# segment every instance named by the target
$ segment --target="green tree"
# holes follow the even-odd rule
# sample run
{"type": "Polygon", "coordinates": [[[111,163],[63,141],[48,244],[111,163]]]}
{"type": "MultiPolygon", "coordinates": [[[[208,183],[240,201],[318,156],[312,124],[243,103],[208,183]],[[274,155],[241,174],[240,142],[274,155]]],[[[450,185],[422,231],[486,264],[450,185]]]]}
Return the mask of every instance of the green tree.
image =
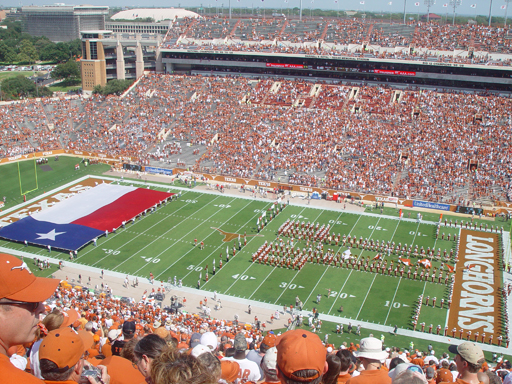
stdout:
{"type": "Polygon", "coordinates": [[[18,57],[19,62],[35,63],[39,58],[37,51],[31,41],[27,39],[25,39],[21,41],[18,57]]]}
{"type": "Polygon", "coordinates": [[[15,50],[11,47],[6,44],[2,41],[0,41],[0,61],[3,62],[8,63],[12,63],[16,61],[17,57],[15,50]]]}
{"type": "Polygon", "coordinates": [[[66,43],[69,45],[69,52],[70,52],[72,56],[70,57],[81,57],[82,55],[82,43],[80,39],[76,39],[66,43]]]}
{"type": "Polygon", "coordinates": [[[55,67],[51,74],[52,78],[60,80],[66,80],[66,82],[73,83],[79,81],[81,77],[80,70],[78,63],[73,59],[69,59],[67,62],[59,64],[55,67]]]}
{"type": "Polygon", "coordinates": [[[112,80],[107,83],[105,87],[97,86],[93,89],[93,93],[98,94],[106,95],[115,94],[119,95],[129,88],[133,81],[131,80],[119,80],[115,79],[117,80],[112,80]]]}
{"type": "Polygon", "coordinates": [[[37,86],[33,81],[21,75],[16,77],[5,79],[2,83],[1,87],[3,99],[17,99],[35,97],[43,97],[50,96],[54,93],[46,87],[42,86],[37,86]]]}

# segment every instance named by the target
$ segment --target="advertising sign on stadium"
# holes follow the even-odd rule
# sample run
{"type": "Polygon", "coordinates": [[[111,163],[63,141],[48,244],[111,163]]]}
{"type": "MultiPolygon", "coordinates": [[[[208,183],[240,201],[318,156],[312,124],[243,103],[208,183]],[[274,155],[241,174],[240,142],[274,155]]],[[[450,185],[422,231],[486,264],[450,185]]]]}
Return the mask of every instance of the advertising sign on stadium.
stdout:
{"type": "Polygon", "coordinates": [[[431,209],[435,209],[439,210],[448,211],[450,210],[450,205],[446,204],[436,203],[421,201],[414,200],[413,203],[413,207],[426,208],[431,209]]]}
{"type": "Polygon", "coordinates": [[[266,63],[266,67],[277,68],[288,68],[303,69],[307,68],[307,66],[298,64],[290,64],[272,63],[266,63]]]}
{"type": "Polygon", "coordinates": [[[385,197],[375,196],[375,200],[378,202],[383,202],[398,203],[398,198],[396,197],[385,197]]]}
{"type": "Polygon", "coordinates": [[[146,166],[145,169],[146,172],[154,174],[158,174],[171,175],[173,174],[173,170],[171,169],[162,168],[152,167],[146,166]]]}
{"type": "Polygon", "coordinates": [[[455,212],[457,213],[470,214],[474,214],[479,215],[483,214],[483,209],[481,208],[476,208],[464,206],[459,206],[461,205],[457,206],[455,212]]]}
{"type": "Polygon", "coordinates": [[[377,74],[386,74],[393,75],[412,76],[416,76],[416,72],[408,71],[387,70],[385,70],[375,69],[373,72],[377,74]]]}

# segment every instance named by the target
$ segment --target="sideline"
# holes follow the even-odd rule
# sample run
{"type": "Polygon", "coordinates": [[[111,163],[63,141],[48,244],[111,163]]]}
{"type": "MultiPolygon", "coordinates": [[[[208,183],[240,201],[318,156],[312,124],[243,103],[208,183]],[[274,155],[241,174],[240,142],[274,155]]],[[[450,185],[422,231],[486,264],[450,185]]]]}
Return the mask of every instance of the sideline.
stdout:
{"type": "MultiPolygon", "coordinates": [[[[64,261],[64,268],[55,272],[54,277],[65,280],[68,276],[71,284],[78,282],[78,275],[81,274],[85,282],[85,274],[91,274],[91,288],[102,283],[107,282],[114,292],[116,296],[141,297],[145,289],[149,291],[159,285],[150,284],[149,279],[122,273],[106,270],[104,272],[105,280],[100,280],[101,269],[89,266],[76,262],[64,261]],[[139,281],[139,288],[123,287],[124,279],[128,276],[130,283],[137,277],[139,281]]],[[[212,310],[211,317],[228,320],[237,315],[240,321],[252,323],[255,316],[267,324],[266,330],[288,327],[288,319],[291,315],[288,311],[279,319],[270,324],[270,317],[277,311],[282,312],[283,307],[269,303],[251,300],[239,296],[216,293],[217,298],[221,300],[223,306],[218,310],[212,310]],[[248,314],[246,310],[249,304],[252,308],[252,315],[248,314]]],[[[101,176],[84,176],[28,201],[3,212],[8,213],[33,203],[89,178],[96,179],[102,179],[129,184],[159,188],[165,188],[164,181],[154,180],[150,183],[146,180],[125,179],[121,180],[117,177],[101,176]]],[[[365,212],[363,207],[359,207],[352,204],[347,205],[347,209],[337,208],[342,204],[324,200],[311,200],[311,204],[290,201],[291,206],[344,212],[351,214],[400,220],[398,217],[365,212]]],[[[205,298],[213,298],[213,292],[189,287],[176,287],[167,283],[163,283],[164,287],[169,289],[168,296],[173,295],[184,296],[187,300],[187,305],[184,310],[196,313],[200,313],[200,307],[194,305],[205,298]]],[[[179,187],[169,184],[168,189],[208,194],[218,196],[224,194],[250,200],[259,200],[272,202],[276,199],[248,196],[237,189],[226,189],[224,193],[213,190],[206,190],[205,185],[194,188],[179,187]]],[[[346,324],[350,322],[357,324],[368,330],[388,333],[392,332],[393,327],[332,315],[320,314],[320,320],[346,324]]],[[[449,344],[458,344],[464,341],[456,338],[403,329],[398,329],[397,334],[419,339],[428,340],[449,344]]],[[[31,259],[37,258],[48,259],[50,263],[57,264],[62,260],[0,246],[0,251],[31,259]]],[[[483,350],[500,354],[510,354],[512,349],[479,343],[483,350]]],[[[509,317],[509,330],[512,323],[511,311],[512,303],[512,297],[507,297],[509,317]]],[[[504,246],[510,244],[510,232],[503,231],[504,246]]],[[[504,272],[504,284],[512,283],[512,275],[504,272]]],[[[437,222],[427,221],[420,221],[424,224],[437,225],[437,222]]],[[[312,316],[312,312],[302,311],[304,317],[312,316]]],[[[416,219],[402,218],[401,220],[416,222],[416,219]]],[[[174,178],[166,176],[157,177],[166,177],[168,181],[174,178]]],[[[510,257],[510,247],[506,257],[510,257]]],[[[426,209],[417,210],[432,211],[426,209]]]]}

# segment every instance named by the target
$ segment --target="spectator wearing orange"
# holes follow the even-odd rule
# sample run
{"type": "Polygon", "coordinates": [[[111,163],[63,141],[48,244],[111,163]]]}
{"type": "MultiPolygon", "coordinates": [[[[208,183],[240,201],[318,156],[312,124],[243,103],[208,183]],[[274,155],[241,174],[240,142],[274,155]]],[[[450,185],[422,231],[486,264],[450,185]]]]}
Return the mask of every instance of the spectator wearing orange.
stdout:
{"type": "Polygon", "coordinates": [[[371,384],[375,383],[386,384],[391,384],[391,379],[388,375],[388,373],[383,367],[382,362],[387,358],[388,354],[386,351],[382,350],[382,342],[376,338],[372,337],[361,339],[360,348],[357,352],[354,352],[354,356],[360,359],[365,369],[359,376],[353,377],[347,381],[347,384],[371,384]]]}
{"type": "Polygon", "coordinates": [[[317,384],[322,382],[323,375],[327,372],[328,366],[326,359],[327,354],[325,348],[317,334],[307,331],[299,329],[286,332],[276,340],[278,376],[279,380],[284,384],[306,383],[313,384],[317,384]]]}
{"type": "Polygon", "coordinates": [[[55,291],[59,283],[57,279],[40,278],[33,275],[26,263],[11,255],[5,254],[0,254],[0,374],[0,383],[42,383],[39,379],[15,367],[10,361],[7,355],[7,350],[12,347],[34,341],[38,331],[39,316],[45,311],[42,302],[49,298],[55,291]]]}
{"type": "MultiPolygon", "coordinates": [[[[50,332],[41,345],[39,353],[41,374],[47,384],[64,382],[69,384],[79,382],[84,368],[84,362],[83,357],[87,349],[87,345],[92,341],[90,335],[84,332],[80,334],[69,328],[61,328],[50,332]]],[[[110,384],[110,379],[105,366],[98,366],[101,376],[98,381],[93,377],[88,377],[91,384],[98,384],[102,382],[106,384],[110,384]]]]}

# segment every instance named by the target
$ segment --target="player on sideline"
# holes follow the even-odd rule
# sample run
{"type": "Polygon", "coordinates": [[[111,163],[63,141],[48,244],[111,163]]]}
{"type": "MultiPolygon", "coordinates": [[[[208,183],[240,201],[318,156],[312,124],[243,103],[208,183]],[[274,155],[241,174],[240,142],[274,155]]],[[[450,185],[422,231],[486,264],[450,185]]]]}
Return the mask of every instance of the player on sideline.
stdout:
{"type": "Polygon", "coordinates": [[[39,322],[39,317],[44,311],[43,301],[47,300],[54,293],[58,286],[60,280],[38,277],[34,276],[26,264],[15,257],[7,254],[0,254],[0,376],[0,383],[43,383],[42,381],[12,365],[7,355],[7,350],[11,347],[32,342],[36,336],[37,326],[39,322]]]}

